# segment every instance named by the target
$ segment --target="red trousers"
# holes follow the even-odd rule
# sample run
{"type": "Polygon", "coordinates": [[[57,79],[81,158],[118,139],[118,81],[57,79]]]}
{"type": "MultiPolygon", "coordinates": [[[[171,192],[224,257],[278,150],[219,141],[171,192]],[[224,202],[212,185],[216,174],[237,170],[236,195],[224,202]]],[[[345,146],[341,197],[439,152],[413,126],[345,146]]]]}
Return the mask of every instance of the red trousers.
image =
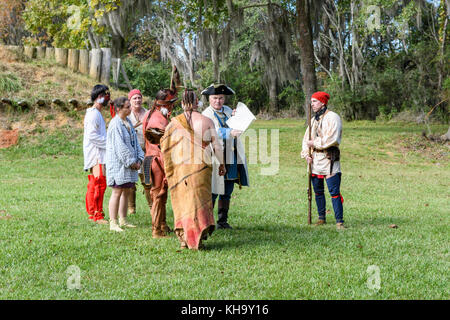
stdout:
{"type": "Polygon", "coordinates": [[[90,219],[94,221],[104,219],[103,205],[104,195],[106,188],[107,188],[106,179],[102,172],[101,165],[100,168],[100,174],[98,178],[93,175],[88,175],[89,181],[87,187],[87,191],[85,200],[86,206],[86,210],[90,219]]]}

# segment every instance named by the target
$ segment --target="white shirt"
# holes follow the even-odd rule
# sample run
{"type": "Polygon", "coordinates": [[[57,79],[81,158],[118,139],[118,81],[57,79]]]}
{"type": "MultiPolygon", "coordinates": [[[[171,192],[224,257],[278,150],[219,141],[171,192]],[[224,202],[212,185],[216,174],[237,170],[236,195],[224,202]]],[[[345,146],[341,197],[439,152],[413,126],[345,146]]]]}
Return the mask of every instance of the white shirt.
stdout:
{"type": "Polygon", "coordinates": [[[106,125],[101,113],[96,107],[91,107],[86,110],[86,114],[84,120],[83,155],[84,153],[84,170],[88,170],[98,164],[105,164],[106,150],[106,140],[107,136],[106,131],[106,125]]]}
{"type": "MultiPolygon", "coordinates": [[[[138,140],[141,147],[143,150],[145,147],[145,141],[143,133],[143,129],[142,124],[135,128],[138,140]]],[[[132,111],[130,115],[128,117],[133,125],[134,127],[139,121],[139,120],[135,115],[133,111],[132,111]]],[[[148,110],[143,107],[140,108],[145,111],[141,114],[145,114],[147,111],[148,110]]]]}
{"type": "MultiPolygon", "coordinates": [[[[319,121],[316,121],[314,117],[311,120],[311,124],[312,128],[311,133],[311,138],[314,142],[314,148],[317,150],[324,150],[332,146],[340,146],[342,135],[342,122],[338,114],[332,111],[328,110],[325,114],[320,116],[319,121]]],[[[326,152],[321,152],[313,151],[312,173],[319,175],[329,175],[331,162],[327,157],[326,152]]],[[[302,159],[308,157],[309,149],[306,142],[309,140],[309,129],[308,127],[303,138],[301,155],[302,159]]],[[[341,171],[340,160],[333,163],[332,175],[341,171]]]]}

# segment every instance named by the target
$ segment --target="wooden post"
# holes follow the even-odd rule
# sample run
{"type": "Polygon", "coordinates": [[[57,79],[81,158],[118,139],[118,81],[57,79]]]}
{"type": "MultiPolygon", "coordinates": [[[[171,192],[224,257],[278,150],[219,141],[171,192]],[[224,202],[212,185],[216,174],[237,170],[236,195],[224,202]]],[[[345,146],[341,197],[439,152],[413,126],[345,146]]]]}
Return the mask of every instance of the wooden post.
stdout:
{"type": "Polygon", "coordinates": [[[103,55],[102,59],[101,78],[101,83],[109,85],[108,84],[110,83],[111,63],[112,53],[111,48],[101,48],[101,50],[103,55]]]}
{"type": "Polygon", "coordinates": [[[100,81],[101,80],[100,75],[101,75],[102,61],[102,50],[100,49],[92,49],[90,53],[90,66],[89,73],[90,77],[96,80],[96,81],[100,81]]]}
{"type": "Polygon", "coordinates": [[[68,56],[68,50],[64,48],[55,48],[55,58],[57,63],[64,66],[67,66],[68,56]]]}
{"type": "Polygon", "coordinates": [[[24,55],[31,59],[35,58],[36,56],[36,48],[34,47],[25,46],[24,49],[24,55]]]}
{"type": "Polygon", "coordinates": [[[38,47],[36,48],[37,52],[36,53],[37,59],[43,59],[45,58],[46,48],[44,47],[38,47]]]}
{"type": "Polygon", "coordinates": [[[118,88],[119,84],[119,79],[120,69],[121,59],[119,58],[112,58],[111,60],[112,66],[113,82],[116,88],[118,88]]]}
{"type": "Polygon", "coordinates": [[[132,90],[132,87],[128,77],[123,66],[123,64],[120,64],[120,69],[125,81],[127,86],[130,91],[132,90]]]}
{"type": "Polygon", "coordinates": [[[79,66],[78,68],[80,73],[85,74],[89,74],[89,51],[85,49],[83,49],[79,51],[79,66]]]}
{"type": "Polygon", "coordinates": [[[23,53],[24,49],[24,47],[16,45],[8,45],[10,46],[6,46],[9,51],[19,53],[23,53]]]}
{"type": "Polygon", "coordinates": [[[45,58],[48,60],[55,59],[55,48],[51,47],[47,47],[45,53],[45,58]]]}
{"type": "Polygon", "coordinates": [[[77,72],[78,71],[79,63],[79,50],[75,49],[69,49],[68,52],[68,66],[73,72],[77,72]]]}

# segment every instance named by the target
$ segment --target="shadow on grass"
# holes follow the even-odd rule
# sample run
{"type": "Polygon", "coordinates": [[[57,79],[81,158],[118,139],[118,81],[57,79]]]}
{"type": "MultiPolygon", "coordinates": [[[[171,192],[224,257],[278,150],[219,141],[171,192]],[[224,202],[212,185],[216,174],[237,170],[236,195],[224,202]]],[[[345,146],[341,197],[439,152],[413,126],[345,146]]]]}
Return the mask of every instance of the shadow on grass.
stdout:
{"type": "Polygon", "coordinates": [[[338,235],[335,227],[331,228],[326,227],[319,229],[312,226],[301,226],[297,227],[289,225],[278,225],[274,226],[266,225],[248,225],[246,226],[237,226],[230,230],[215,230],[211,238],[210,243],[206,242],[206,249],[211,251],[218,250],[233,250],[237,248],[242,249],[246,248],[250,250],[260,247],[269,247],[274,250],[290,246],[294,243],[299,246],[309,244],[314,239],[323,236],[330,241],[338,235]]]}
{"type": "Polygon", "coordinates": [[[415,222],[411,219],[400,217],[371,217],[367,219],[351,219],[346,223],[347,229],[343,230],[337,230],[334,220],[328,221],[326,225],[317,227],[313,225],[301,225],[297,226],[282,224],[277,225],[259,224],[252,225],[236,226],[231,230],[215,230],[211,238],[205,242],[205,251],[244,249],[270,248],[270,250],[277,250],[289,248],[293,246],[299,247],[315,245],[322,246],[331,246],[343,237],[357,240],[360,233],[370,231],[368,228],[373,230],[373,232],[381,233],[396,229],[391,226],[395,225],[399,228],[406,228],[415,222]]]}

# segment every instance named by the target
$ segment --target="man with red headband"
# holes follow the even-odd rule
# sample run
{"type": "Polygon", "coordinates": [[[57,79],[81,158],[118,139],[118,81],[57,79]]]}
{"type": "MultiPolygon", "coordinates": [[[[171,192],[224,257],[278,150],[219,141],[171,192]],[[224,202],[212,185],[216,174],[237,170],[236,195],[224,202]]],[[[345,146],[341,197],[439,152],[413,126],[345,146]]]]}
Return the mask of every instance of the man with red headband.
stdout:
{"type": "Polygon", "coordinates": [[[167,182],[165,175],[164,168],[163,155],[160,148],[160,140],[164,133],[166,127],[169,123],[169,119],[175,102],[177,99],[176,90],[169,89],[159,90],[151,109],[143,116],[143,132],[145,139],[145,156],[143,169],[144,171],[144,186],[147,192],[149,192],[152,202],[151,210],[152,226],[152,238],[165,238],[170,230],[166,222],[167,182]]]}
{"type": "Polygon", "coordinates": [[[345,229],[343,217],[343,199],[340,190],[341,178],[340,155],[339,146],[341,142],[342,132],[342,122],[339,115],[327,108],[328,101],[330,97],[329,93],[319,91],[314,93],[311,97],[311,104],[312,110],[315,114],[311,122],[311,140],[309,140],[309,128],[307,129],[303,139],[301,157],[306,159],[307,163],[311,163],[312,181],[315,194],[315,198],[319,217],[316,226],[324,225],[326,222],[326,203],[324,191],[324,179],[326,180],[327,186],[332,199],[332,203],[335,216],[337,229],[345,229]],[[309,156],[309,148],[313,148],[312,157],[309,156]]]}
{"type": "Polygon", "coordinates": [[[87,109],[84,121],[83,154],[84,154],[84,170],[91,173],[88,177],[89,181],[87,187],[86,200],[86,209],[90,220],[100,224],[109,224],[104,218],[103,203],[104,194],[107,186],[105,174],[106,140],[106,127],[105,122],[101,113],[103,107],[108,105],[110,98],[109,87],[100,84],[93,87],[91,94],[91,99],[93,106],[87,109]]]}
{"type": "MultiPolygon", "coordinates": [[[[131,112],[128,117],[135,129],[137,135],[138,141],[145,154],[145,141],[143,133],[143,125],[142,125],[147,109],[142,106],[143,100],[143,96],[139,89],[134,89],[129,92],[128,96],[131,106],[131,112]]],[[[128,213],[133,215],[136,211],[136,186],[133,187],[128,198],[128,213]]],[[[150,189],[146,189],[144,183],[144,178],[142,168],[139,171],[139,177],[141,182],[144,186],[144,193],[150,210],[152,205],[152,200],[150,194],[150,189]]]]}

